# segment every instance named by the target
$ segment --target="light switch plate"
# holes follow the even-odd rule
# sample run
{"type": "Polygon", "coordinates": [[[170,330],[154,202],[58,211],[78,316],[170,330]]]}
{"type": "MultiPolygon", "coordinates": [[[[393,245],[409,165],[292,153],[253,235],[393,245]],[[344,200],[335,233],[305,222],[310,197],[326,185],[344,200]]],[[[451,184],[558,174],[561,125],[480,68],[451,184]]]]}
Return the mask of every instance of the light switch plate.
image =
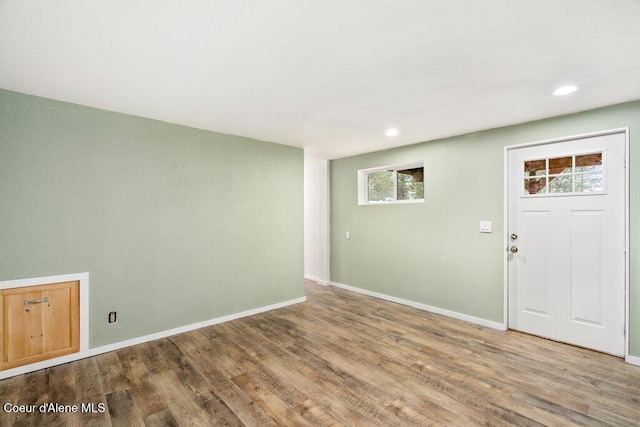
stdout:
{"type": "Polygon", "coordinates": [[[492,221],[480,221],[480,227],[479,231],[482,233],[491,233],[492,231],[492,221]]]}

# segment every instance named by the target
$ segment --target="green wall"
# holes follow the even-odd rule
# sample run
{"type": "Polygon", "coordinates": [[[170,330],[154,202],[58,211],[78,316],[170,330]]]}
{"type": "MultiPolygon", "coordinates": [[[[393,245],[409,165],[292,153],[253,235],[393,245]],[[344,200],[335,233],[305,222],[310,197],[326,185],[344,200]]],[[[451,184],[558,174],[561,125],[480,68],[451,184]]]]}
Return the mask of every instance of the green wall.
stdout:
{"type": "Polygon", "coordinates": [[[293,299],[303,296],[303,150],[295,148],[128,116],[0,90],[0,280],[83,272],[90,272],[90,348],[293,299]],[[107,312],[118,310],[118,323],[107,325],[107,312]]]}
{"type": "Polygon", "coordinates": [[[640,181],[640,102],[633,102],[577,114],[434,141],[337,160],[331,162],[331,281],[340,283],[496,322],[503,322],[503,260],[505,253],[503,246],[504,204],[503,153],[506,146],[622,127],[630,127],[630,354],[640,357],[640,222],[636,218],[640,208],[640,195],[637,191],[640,181]],[[425,204],[374,205],[359,206],[357,202],[357,170],[386,165],[407,163],[424,160],[425,184],[425,204]],[[493,220],[493,234],[480,234],[478,230],[480,220],[493,220]],[[345,231],[351,231],[351,239],[345,239],[345,231]]]}

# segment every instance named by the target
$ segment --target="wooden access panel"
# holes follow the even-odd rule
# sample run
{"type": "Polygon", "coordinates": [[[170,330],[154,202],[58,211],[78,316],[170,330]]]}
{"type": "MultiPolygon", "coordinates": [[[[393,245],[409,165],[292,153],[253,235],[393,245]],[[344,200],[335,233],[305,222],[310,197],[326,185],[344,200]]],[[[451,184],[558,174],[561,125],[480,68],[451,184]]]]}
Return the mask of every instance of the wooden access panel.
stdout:
{"type": "Polygon", "coordinates": [[[2,335],[0,369],[7,369],[64,355],[79,351],[79,281],[71,281],[33,286],[0,290],[1,305],[0,328],[2,335]]]}

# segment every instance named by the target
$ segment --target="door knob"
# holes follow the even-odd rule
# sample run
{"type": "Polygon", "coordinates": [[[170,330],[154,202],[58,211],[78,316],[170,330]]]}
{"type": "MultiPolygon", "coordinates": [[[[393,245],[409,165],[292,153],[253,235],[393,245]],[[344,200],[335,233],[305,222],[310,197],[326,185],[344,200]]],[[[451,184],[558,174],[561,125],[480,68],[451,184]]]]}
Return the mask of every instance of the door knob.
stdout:
{"type": "Polygon", "coordinates": [[[518,248],[515,246],[511,246],[509,249],[510,252],[512,253],[516,253],[518,252],[518,248]]]}

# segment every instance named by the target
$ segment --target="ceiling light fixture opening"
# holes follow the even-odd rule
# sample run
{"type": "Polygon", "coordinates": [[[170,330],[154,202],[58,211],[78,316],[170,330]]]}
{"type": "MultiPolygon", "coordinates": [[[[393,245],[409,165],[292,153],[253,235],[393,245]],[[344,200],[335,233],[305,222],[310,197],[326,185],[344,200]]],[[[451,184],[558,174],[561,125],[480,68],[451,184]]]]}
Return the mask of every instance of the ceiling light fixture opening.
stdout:
{"type": "Polygon", "coordinates": [[[578,89],[579,88],[575,85],[567,85],[559,87],[552,92],[552,95],[557,96],[562,96],[570,94],[577,91],[578,89]]]}
{"type": "Polygon", "coordinates": [[[385,135],[388,137],[394,137],[398,135],[399,135],[399,131],[397,129],[393,128],[390,128],[386,130],[385,135]]]}

